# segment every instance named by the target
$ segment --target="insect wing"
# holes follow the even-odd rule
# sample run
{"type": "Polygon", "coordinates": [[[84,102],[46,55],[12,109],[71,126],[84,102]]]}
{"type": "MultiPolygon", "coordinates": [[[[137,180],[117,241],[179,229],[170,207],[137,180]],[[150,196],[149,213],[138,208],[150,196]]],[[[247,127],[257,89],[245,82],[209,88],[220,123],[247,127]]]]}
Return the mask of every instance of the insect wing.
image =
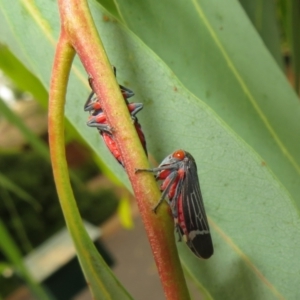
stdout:
{"type": "Polygon", "coordinates": [[[186,153],[189,159],[187,163],[186,172],[184,183],[182,186],[182,203],[184,219],[187,232],[188,233],[187,242],[188,245],[195,254],[200,257],[206,259],[210,257],[213,253],[213,246],[208,223],[206,215],[199,183],[197,172],[197,168],[193,158],[190,154],[186,153]]]}

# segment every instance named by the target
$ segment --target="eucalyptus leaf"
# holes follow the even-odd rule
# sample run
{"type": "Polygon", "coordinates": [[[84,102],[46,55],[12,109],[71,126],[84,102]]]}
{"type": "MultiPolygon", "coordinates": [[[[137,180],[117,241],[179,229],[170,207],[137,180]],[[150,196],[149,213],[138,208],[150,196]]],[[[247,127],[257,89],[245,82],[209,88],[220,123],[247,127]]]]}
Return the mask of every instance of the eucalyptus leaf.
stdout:
{"type": "MultiPolygon", "coordinates": [[[[184,243],[178,244],[183,264],[207,297],[219,299],[272,299],[276,298],[299,299],[298,279],[300,271],[299,248],[300,243],[299,196],[300,183],[299,170],[299,125],[300,107],[297,98],[237,2],[231,0],[213,1],[167,2],[119,1],[118,6],[124,22],[132,29],[133,33],[124,25],[120,24],[94,0],[89,2],[99,32],[111,62],[118,70],[118,82],[136,91],[134,101],[144,102],[144,110],[138,116],[146,136],[150,160],[158,162],[175,149],[183,148],[194,155],[197,164],[205,205],[209,218],[215,250],[213,257],[207,261],[201,261],[194,256],[184,243]],[[134,33],[148,44],[143,43],[134,33]]],[[[25,3],[0,0],[0,36],[14,54],[48,86],[55,43],[59,28],[57,9],[53,2],[35,1],[37,16],[42,23],[31,17],[25,3]]],[[[124,171],[115,161],[100,139],[97,131],[87,127],[85,123],[88,116],[82,109],[88,95],[87,76],[79,61],[75,60],[67,96],[66,115],[81,135],[125,184],[129,185],[124,171]]]]}
{"type": "Polygon", "coordinates": [[[123,22],[151,48],[172,70],[183,84],[193,93],[217,113],[220,118],[258,153],[293,197],[300,208],[300,144],[299,138],[300,126],[300,105],[299,100],[281,70],[272,57],[238,1],[230,0],[221,1],[215,0],[208,1],[200,0],[189,1],[184,4],[179,0],[151,1],[117,0],[118,5],[123,22]]]}
{"type": "Polygon", "coordinates": [[[252,23],[272,55],[281,69],[284,70],[283,61],[283,57],[281,51],[279,25],[277,16],[278,14],[275,1],[253,0],[240,0],[240,2],[252,23]]]}

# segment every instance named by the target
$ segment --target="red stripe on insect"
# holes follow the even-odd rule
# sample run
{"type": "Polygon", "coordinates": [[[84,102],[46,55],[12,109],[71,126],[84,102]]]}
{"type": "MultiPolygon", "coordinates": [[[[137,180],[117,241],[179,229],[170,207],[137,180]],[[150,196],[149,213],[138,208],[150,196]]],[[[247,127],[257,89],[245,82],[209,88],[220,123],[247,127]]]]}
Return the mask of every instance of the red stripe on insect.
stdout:
{"type": "Polygon", "coordinates": [[[146,171],[155,173],[156,180],[163,180],[160,188],[162,192],[161,197],[154,209],[154,213],[165,198],[171,208],[176,229],[179,235],[179,240],[184,239],[188,246],[196,256],[207,259],[212,255],[214,251],[207,218],[205,211],[197,173],[197,167],[194,159],[191,154],[183,150],[177,150],[165,158],[157,168],[151,169],[136,169],[136,172],[146,171]]]}

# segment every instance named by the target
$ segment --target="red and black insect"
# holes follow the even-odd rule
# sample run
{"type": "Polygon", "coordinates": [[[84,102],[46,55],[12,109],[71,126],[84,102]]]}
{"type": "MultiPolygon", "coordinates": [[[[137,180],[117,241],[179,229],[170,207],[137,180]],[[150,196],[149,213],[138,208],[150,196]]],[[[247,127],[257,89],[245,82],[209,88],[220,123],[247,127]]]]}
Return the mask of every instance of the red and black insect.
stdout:
{"type": "Polygon", "coordinates": [[[197,167],[194,159],[191,154],[183,150],[177,150],[165,158],[157,168],[151,169],[137,169],[136,172],[144,171],[156,173],[155,178],[163,181],[160,188],[162,192],[161,197],[153,210],[156,212],[158,207],[167,196],[167,201],[171,208],[172,214],[174,218],[175,228],[179,235],[179,240],[183,239],[196,256],[207,259],[214,253],[210,231],[204,206],[197,173],[197,167]]]}
{"type": "MultiPolygon", "coordinates": [[[[88,126],[92,127],[96,127],[99,131],[105,143],[110,151],[120,164],[124,166],[119,148],[113,136],[113,131],[107,122],[106,116],[103,111],[99,100],[97,96],[94,91],[93,84],[93,80],[90,76],[89,83],[92,90],[85,104],[84,109],[85,111],[89,111],[91,115],[87,123],[88,126]]],[[[146,142],[145,137],[142,130],[137,118],[136,115],[143,107],[143,103],[129,103],[127,99],[134,95],[133,91],[121,85],[119,85],[122,94],[126,103],[135,127],[137,131],[138,135],[147,155],[146,142]]],[[[114,72],[116,76],[116,70],[114,67],[114,72]]]]}

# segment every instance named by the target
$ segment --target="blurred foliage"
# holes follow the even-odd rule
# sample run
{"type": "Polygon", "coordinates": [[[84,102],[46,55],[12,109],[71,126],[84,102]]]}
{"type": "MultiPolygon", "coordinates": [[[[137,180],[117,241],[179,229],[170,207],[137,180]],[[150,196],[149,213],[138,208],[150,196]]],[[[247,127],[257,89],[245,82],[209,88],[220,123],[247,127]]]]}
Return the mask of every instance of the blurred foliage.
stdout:
{"type": "Polygon", "coordinates": [[[281,25],[276,17],[277,9],[275,1],[271,1],[255,0],[251,1],[245,0],[239,0],[244,9],[255,28],[279,66],[279,67],[283,69],[283,59],[281,51],[281,42],[283,41],[284,37],[279,30],[281,25]]]}
{"type": "MultiPolygon", "coordinates": [[[[42,208],[39,212],[26,202],[14,195],[10,195],[11,200],[14,202],[21,217],[22,221],[33,247],[39,245],[64,225],[64,222],[59,204],[53,179],[52,170],[50,164],[38,156],[33,152],[28,151],[21,154],[6,154],[1,156],[0,163],[0,170],[17,185],[26,191],[40,204],[42,208]]],[[[73,185],[74,193],[78,201],[78,205],[84,219],[92,223],[97,225],[102,222],[116,210],[118,202],[115,195],[109,190],[102,189],[95,193],[88,192],[83,186],[73,185]]],[[[17,235],[14,231],[13,220],[3,201],[0,201],[0,217],[5,223],[13,235],[17,235]]],[[[76,172],[87,178],[89,173],[85,170],[80,170],[76,172]]],[[[24,254],[26,254],[20,243],[20,248],[24,254]]]]}
{"type": "Polygon", "coordinates": [[[300,40],[299,36],[300,26],[300,2],[297,0],[276,0],[277,6],[277,11],[279,19],[280,27],[282,34],[286,53],[289,57],[291,62],[291,66],[293,71],[293,77],[289,80],[291,80],[298,95],[300,91],[299,89],[300,85],[300,40]]]}
{"type": "Polygon", "coordinates": [[[0,68],[6,75],[8,77],[12,80],[17,89],[14,89],[14,92],[18,92],[20,96],[20,91],[27,91],[31,93],[34,97],[40,103],[42,107],[46,108],[47,106],[48,94],[47,90],[43,87],[38,78],[23,65],[22,62],[17,59],[9,49],[5,46],[0,44],[0,68]]]}
{"type": "MultiPolygon", "coordinates": [[[[16,227],[16,222],[22,224],[22,230],[26,233],[28,241],[33,248],[39,245],[65,225],[57,196],[50,164],[33,151],[26,151],[21,153],[1,154],[0,159],[0,169],[3,174],[18,186],[24,190],[30,195],[41,205],[41,209],[38,210],[30,204],[11,192],[5,191],[0,186],[0,193],[2,200],[0,203],[0,218],[5,224],[11,235],[24,255],[28,252],[20,237],[19,227],[16,227]],[[16,213],[12,213],[11,206],[12,202],[16,213]],[[9,194],[7,199],[2,198],[9,194]]],[[[88,192],[83,185],[73,184],[74,193],[78,203],[79,208],[83,218],[93,224],[98,225],[107,219],[112,213],[116,211],[118,203],[116,196],[111,190],[105,189],[101,189],[94,193],[88,192]]],[[[77,176],[86,180],[93,176],[97,171],[90,162],[88,164],[75,170],[77,176]]],[[[11,280],[0,278],[1,294],[7,294],[20,280],[13,276],[11,280]]],[[[4,261],[5,257],[0,253],[0,260],[4,261]]]]}

